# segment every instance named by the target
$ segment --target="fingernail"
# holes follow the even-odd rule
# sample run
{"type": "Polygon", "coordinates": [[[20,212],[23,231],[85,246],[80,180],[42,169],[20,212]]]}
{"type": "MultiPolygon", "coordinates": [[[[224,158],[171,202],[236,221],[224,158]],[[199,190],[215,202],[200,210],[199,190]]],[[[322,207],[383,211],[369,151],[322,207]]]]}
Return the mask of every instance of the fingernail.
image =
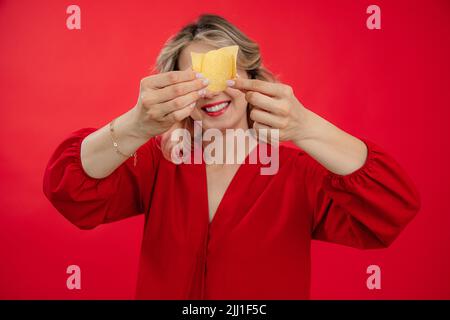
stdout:
{"type": "Polygon", "coordinates": [[[196,106],[196,102],[194,102],[189,105],[187,106],[190,108],[194,108],[196,106]]]}
{"type": "Polygon", "coordinates": [[[204,78],[204,75],[200,73],[197,73],[195,74],[196,78],[204,78]]]}
{"type": "Polygon", "coordinates": [[[204,89],[202,89],[198,91],[198,93],[200,96],[204,96],[206,94],[206,90],[204,89]]]}
{"type": "Polygon", "coordinates": [[[235,85],[235,81],[233,80],[227,80],[226,82],[227,86],[229,86],[230,87],[235,85]]]}
{"type": "Polygon", "coordinates": [[[202,82],[204,86],[205,85],[209,84],[210,81],[208,79],[204,79],[202,82]]]}

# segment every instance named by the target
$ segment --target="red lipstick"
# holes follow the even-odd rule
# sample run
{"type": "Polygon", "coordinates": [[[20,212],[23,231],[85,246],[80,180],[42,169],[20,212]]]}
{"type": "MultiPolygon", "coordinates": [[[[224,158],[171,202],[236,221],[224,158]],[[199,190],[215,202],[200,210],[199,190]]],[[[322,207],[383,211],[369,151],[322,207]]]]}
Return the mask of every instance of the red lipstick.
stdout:
{"type": "Polygon", "coordinates": [[[201,107],[202,111],[203,111],[209,116],[218,116],[224,113],[228,108],[231,102],[230,100],[223,100],[225,101],[220,101],[212,103],[207,104],[201,107]],[[226,103],[227,105],[219,109],[212,107],[216,106],[226,103]]]}

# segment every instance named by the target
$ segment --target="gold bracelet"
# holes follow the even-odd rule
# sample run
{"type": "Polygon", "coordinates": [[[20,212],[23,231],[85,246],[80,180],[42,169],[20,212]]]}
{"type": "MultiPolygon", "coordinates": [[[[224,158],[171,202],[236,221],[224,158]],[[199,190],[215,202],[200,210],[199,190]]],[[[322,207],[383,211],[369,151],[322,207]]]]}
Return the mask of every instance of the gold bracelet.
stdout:
{"type": "Polygon", "coordinates": [[[114,123],[116,119],[113,119],[110,123],[109,127],[110,131],[110,134],[114,149],[116,152],[117,153],[127,158],[134,157],[134,166],[136,166],[137,160],[137,152],[132,153],[134,154],[129,155],[125,154],[119,150],[119,147],[117,142],[115,141],[117,140],[115,136],[114,125],[114,123]]]}

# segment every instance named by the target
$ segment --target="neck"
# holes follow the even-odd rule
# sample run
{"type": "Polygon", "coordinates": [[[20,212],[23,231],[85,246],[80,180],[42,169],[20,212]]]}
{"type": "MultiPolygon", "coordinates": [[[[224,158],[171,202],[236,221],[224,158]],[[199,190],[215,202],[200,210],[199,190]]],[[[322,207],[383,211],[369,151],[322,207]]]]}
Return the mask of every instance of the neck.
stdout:
{"type": "MultiPolygon", "coordinates": [[[[238,164],[242,162],[251,150],[251,146],[255,145],[256,140],[250,133],[247,119],[243,119],[240,123],[230,128],[220,129],[221,136],[213,135],[213,138],[209,135],[207,140],[202,139],[203,149],[207,155],[211,154],[214,158],[222,164],[222,165],[226,163],[226,159],[231,157],[233,160],[233,164],[238,164]],[[233,152],[232,158],[228,153],[233,152]],[[221,152],[222,157],[219,156],[221,152]]],[[[218,165],[216,162],[210,165],[218,165]]]]}

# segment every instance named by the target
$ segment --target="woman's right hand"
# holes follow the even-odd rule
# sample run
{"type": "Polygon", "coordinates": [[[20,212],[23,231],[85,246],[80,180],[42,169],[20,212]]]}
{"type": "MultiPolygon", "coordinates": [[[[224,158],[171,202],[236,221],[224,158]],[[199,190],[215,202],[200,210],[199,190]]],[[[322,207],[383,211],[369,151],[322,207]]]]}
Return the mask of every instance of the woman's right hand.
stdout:
{"type": "Polygon", "coordinates": [[[194,109],[197,100],[206,94],[206,87],[209,82],[200,74],[196,73],[191,69],[181,71],[173,71],[149,76],[142,79],[140,85],[140,92],[138,101],[135,107],[134,117],[133,121],[140,136],[147,139],[165,132],[170,129],[173,125],[183,120],[189,116],[194,109]]]}

